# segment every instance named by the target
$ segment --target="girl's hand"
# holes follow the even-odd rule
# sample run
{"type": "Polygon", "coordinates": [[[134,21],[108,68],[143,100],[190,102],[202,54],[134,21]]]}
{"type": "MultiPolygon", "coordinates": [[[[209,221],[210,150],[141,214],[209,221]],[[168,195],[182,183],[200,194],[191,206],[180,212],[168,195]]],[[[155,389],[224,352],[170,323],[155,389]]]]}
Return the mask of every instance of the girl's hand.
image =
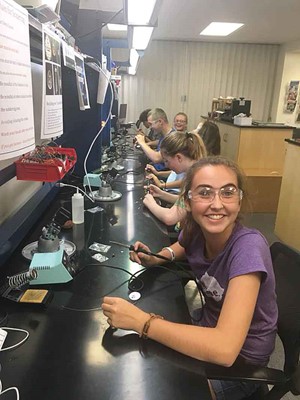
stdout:
{"type": "Polygon", "coordinates": [[[155,198],[161,198],[161,197],[164,193],[165,192],[158,187],[158,186],[150,184],[148,187],[149,193],[155,198]]]}
{"type": "Polygon", "coordinates": [[[130,251],[129,253],[129,257],[131,261],[138,263],[139,265],[148,266],[154,265],[157,263],[157,259],[153,256],[148,255],[144,253],[138,252],[138,249],[142,249],[148,252],[150,252],[151,251],[149,247],[141,242],[138,241],[134,243],[134,251],[130,251]]]}
{"type": "Polygon", "coordinates": [[[149,193],[147,193],[144,198],[143,200],[143,204],[148,208],[152,207],[151,206],[151,204],[156,204],[156,202],[153,196],[149,193]]]}
{"type": "Polygon", "coordinates": [[[155,175],[158,173],[158,172],[154,166],[150,164],[147,164],[145,168],[145,171],[150,172],[155,175]]]}
{"type": "Polygon", "coordinates": [[[140,334],[141,334],[145,323],[149,318],[149,314],[146,313],[135,306],[131,303],[121,298],[115,297],[104,297],[103,299],[102,308],[104,315],[108,318],[108,322],[111,327],[116,328],[120,328],[128,330],[133,330],[140,334]]]}
{"type": "Polygon", "coordinates": [[[148,179],[152,181],[154,185],[155,185],[160,188],[161,187],[165,185],[153,174],[150,174],[146,176],[146,179],[148,179]]]}

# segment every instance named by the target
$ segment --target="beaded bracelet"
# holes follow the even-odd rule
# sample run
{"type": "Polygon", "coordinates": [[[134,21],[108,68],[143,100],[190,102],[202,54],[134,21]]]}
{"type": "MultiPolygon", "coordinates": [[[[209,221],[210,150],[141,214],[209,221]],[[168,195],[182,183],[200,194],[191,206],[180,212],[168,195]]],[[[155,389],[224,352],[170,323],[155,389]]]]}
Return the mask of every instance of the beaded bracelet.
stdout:
{"type": "Polygon", "coordinates": [[[150,313],[150,317],[145,323],[141,334],[140,337],[144,339],[148,339],[148,331],[152,320],[155,319],[165,319],[161,316],[153,313],[150,313]]]}

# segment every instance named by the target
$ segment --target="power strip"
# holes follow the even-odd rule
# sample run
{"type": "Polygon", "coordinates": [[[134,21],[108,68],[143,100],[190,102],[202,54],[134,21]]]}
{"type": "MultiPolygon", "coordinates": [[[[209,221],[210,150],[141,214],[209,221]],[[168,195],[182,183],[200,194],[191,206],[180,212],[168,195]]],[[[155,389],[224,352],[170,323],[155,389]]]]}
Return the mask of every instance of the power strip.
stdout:
{"type": "Polygon", "coordinates": [[[4,330],[0,328],[0,349],[2,348],[7,335],[7,331],[4,330]]]}

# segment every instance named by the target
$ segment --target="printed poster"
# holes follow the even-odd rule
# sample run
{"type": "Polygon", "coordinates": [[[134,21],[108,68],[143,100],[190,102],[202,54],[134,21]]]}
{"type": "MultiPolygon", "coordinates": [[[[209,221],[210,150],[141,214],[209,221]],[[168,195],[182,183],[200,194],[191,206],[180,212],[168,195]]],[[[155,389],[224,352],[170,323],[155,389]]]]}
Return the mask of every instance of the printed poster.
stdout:
{"type": "Polygon", "coordinates": [[[290,81],[288,88],[287,94],[287,98],[286,102],[285,109],[286,112],[293,113],[295,109],[297,104],[297,100],[299,88],[299,81],[290,81]]]}
{"type": "Polygon", "coordinates": [[[65,66],[74,70],[75,70],[75,52],[74,48],[66,43],[67,42],[62,42],[63,57],[63,61],[65,66]]]}
{"type": "Polygon", "coordinates": [[[34,149],[35,145],[32,86],[30,56],[29,27],[27,10],[10,0],[0,0],[0,160],[6,160],[23,154],[34,149]]]}
{"type": "Polygon", "coordinates": [[[60,38],[49,29],[44,26],[43,27],[43,96],[44,102],[42,120],[41,139],[50,138],[48,139],[54,138],[63,134],[63,118],[62,95],[61,64],[61,43],[60,38]]]}
{"type": "Polygon", "coordinates": [[[86,78],[84,62],[84,59],[82,55],[78,53],[75,53],[76,78],[76,82],[78,91],[79,106],[81,111],[82,110],[88,109],[90,108],[89,97],[88,88],[86,78]]]}

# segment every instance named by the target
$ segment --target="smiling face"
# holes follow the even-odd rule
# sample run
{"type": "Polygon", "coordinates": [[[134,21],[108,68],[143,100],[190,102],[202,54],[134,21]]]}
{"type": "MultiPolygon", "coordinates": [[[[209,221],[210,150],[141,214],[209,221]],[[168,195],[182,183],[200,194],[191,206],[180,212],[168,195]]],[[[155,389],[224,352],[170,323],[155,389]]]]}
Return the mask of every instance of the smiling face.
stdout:
{"type": "Polygon", "coordinates": [[[162,129],[162,120],[160,118],[155,120],[153,118],[151,114],[147,119],[148,127],[152,128],[154,132],[159,133],[161,133],[162,129]]]}
{"type": "MultiPolygon", "coordinates": [[[[193,218],[201,228],[207,242],[217,240],[222,243],[226,243],[232,232],[241,206],[240,198],[237,196],[229,202],[221,200],[218,193],[216,193],[214,199],[209,202],[205,201],[191,199],[187,205],[187,209],[192,213],[193,218]]],[[[233,170],[223,165],[206,165],[197,171],[194,176],[191,187],[191,193],[199,192],[199,188],[204,187],[211,188],[216,191],[222,188],[230,186],[238,188],[237,176],[233,170]]]]}
{"type": "Polygon", "coordinates": [[[174,119],[174,127],[176,131],[186,131],[187,129],[187,120],[185,115],[183,114],[177,114],[174,119]]]}

